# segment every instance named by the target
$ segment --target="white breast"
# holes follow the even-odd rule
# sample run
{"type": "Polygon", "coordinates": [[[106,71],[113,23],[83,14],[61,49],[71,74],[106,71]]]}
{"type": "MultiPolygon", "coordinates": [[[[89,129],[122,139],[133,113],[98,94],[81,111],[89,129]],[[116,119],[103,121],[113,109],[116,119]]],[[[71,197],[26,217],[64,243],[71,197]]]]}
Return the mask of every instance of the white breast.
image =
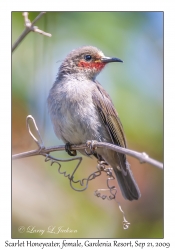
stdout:
{"type": "MultiPolygon", "coordinates": [[[[69,142],[75,144],[84,143],[88,140],[93,140],[104,141],[103,135],[107,134],[103,124],[101,124],[101,120],[92,100],[92,94],[95,88],[95,84],[91,81],[78,81],[74,79],[70,81],[64,82],[64,84],[60,83],[54,85],[50,92],[48,99],[48,103],[49,111],[54,127],[56,135],[64,141],[69,142]]],[[[105,137],[109,137],[107,135],[105,137]]]]}

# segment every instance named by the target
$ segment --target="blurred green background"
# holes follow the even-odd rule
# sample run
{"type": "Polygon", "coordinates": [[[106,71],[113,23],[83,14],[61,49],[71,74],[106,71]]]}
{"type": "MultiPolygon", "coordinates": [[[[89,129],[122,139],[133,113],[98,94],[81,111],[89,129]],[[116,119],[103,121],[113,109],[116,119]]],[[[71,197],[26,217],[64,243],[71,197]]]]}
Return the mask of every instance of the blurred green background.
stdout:
{"type": "MultiPolygon", "coordinates": [[[[12,154],[37,148],[26,130],[26,116],[30,114],[35,118],[46,147],[60,144],[64,144],[55,137],[47,110],[46,101],[50,89],[54,81],[61,62],[72,49],[85,45],[93,45],[102,50],[106,56],[118,57],[123,60],[124,64],[109,64],[97,78],[110,95],[114,103],[124,127],[129,148],[141,152],[145,152],[151,157],[163,162],[163,12],[48,12],[35,24],[41,29],[52,34],[51,38],[34,33],[29,33],[12,54],[12,154]]],[[[58,166],[45,163],[43,157],[39,156],[12,161],[12,238],[163,238],[163,171],[148,164],[140,164],[136,159],[128,157],[134,175],[140,188],[142,195],[138,201],[129,202],[122,198],[117,183],[115,182],[118,191],[116,200],[120,202],[126,218],[131,224],[128,230],[124,230],[122,226],[122,214],[119,210],[117,202],[113,201],[103,200],[94,196],[94,190],[106,187],[106,179],[105,174],[91,182],[87,190],[83,192],[75,192],[70,188],[68,179],[58,174],[58,166]],[[58,228],[76,230],[76,233],[47,233],[48,226],[58,228]],[[36,230],[45,230],[44,234],[38,233],[28,233],[26,228],[36,230]],[[20,233],[18,227],[25,226],[25,232],[20,233]]],[[[12,12],[12,45],[24,29],[24,23],[22,12],[12,12]]],[[[96,170],[96,161],[85,157],[75,177],[84,178],[96,170]]],[[[74,162],[70,164],[64,163],[62,168],[70,174],[77,163],[74,162]]],[[[29,19],[33,20],[40,12],[29,12],[29,19]]],[[[61,158],[69,158],[67,154],[63,152],[54,155],[61,158]]]]}

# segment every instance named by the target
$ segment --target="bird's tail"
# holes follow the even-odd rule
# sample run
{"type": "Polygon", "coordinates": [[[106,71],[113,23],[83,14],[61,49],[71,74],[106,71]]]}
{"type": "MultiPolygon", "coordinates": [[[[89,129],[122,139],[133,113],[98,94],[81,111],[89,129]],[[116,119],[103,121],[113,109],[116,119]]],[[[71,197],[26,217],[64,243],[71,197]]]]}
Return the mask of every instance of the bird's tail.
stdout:
{"type": "Polygon", "coordinates": [[[141,194],[137,184],[135,180],[134,179],[133,175],[128,162],[126,160],[126,172],[124,173],[120,170],[117,169],[117,167],[113,168],[119,185],[123,196],[124,196],[125,199],[132,200],[138,200],[140,198],[141,194]]]}

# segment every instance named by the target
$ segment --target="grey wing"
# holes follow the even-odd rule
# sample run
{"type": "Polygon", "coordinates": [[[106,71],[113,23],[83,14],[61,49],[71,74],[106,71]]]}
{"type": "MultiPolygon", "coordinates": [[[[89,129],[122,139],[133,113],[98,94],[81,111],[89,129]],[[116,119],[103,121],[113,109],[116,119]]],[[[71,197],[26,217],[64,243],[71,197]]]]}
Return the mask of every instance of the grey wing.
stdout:
{"type": "MultiPolygon", "coordinates": [[[[127,147],[122,124],[112,102],[112,101],[109,96],[99,83],[96,82],[96,84],[97,90],[93,92],[92,98],[93,100],[94,105],[96,106],[101,118],[104,123],[113,143],[121,147],[127,148],[125,147],[127,147]]],[[[117,153],[116,151],[117,160],[118,158],[119,170],[116,166],[112,166],[116,175],[117,179],[123,195],[126,199],[131,200],[138,199],[141,195],[137,184],[135,181],[129,166],[129,163],[127,162],[125,154],[117,153]]]]}
{"type": "MultiPolygon", "coordinates": [[[[127,147],[123,127],[119,117],[110,97],[100,84],[96,82],[96,86],[98,90],[93,92],[93,96],[92,97],[94,105],[96,106],[101,118],[105,125],[107,130],[108,130],[110,136],[113,143],[117,145],[125,148],[127,147]]],[[[121,166],[120,166],[122,170],[126,170],[125,164],[126,160],[126,156],[123,154],[118,154],[119,158],[120,158],[121,166]]]]}

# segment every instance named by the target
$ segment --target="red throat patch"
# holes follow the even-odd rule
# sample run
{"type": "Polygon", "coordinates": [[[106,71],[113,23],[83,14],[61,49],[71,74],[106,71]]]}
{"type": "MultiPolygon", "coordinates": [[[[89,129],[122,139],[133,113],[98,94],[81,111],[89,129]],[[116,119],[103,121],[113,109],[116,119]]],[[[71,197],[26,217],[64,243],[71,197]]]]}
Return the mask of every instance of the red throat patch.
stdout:
{"type": "Polygon", "coordinates": [[[106,64],[99,61],[95,62],[86,62],[82,60],[82,62],[81,60],[78,64],[78,67],[91,69],[95,69],[94,68],[98,71],[101,71],[104,67],[105,65],[106,64]]]}

